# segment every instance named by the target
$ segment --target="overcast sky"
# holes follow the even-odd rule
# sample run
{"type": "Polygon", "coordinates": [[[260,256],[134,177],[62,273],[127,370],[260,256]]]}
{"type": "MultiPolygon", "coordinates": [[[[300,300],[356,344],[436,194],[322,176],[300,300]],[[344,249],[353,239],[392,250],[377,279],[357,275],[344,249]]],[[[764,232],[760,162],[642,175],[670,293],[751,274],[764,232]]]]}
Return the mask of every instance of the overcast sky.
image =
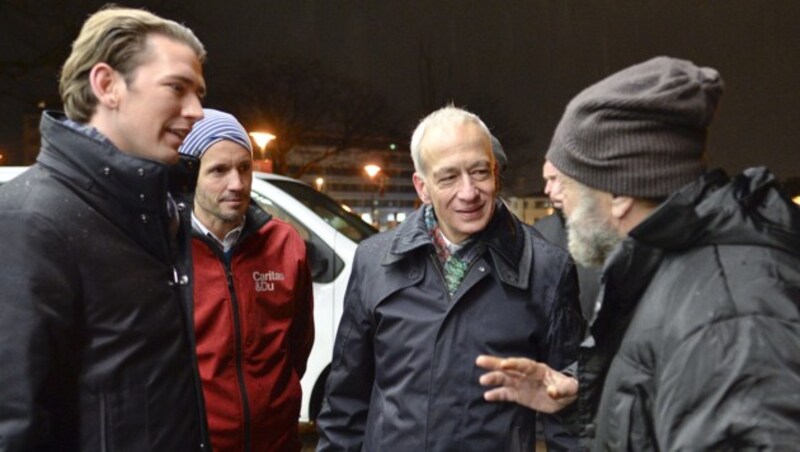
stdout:
{"type": "MultiPolygon", "coordinates": [[[[235,1],[207,0],[203,2],[170,2],[189,4],[175,18],[191,26],[210,51],[205,75],[213,96],[214,85],[234,82],[238,65],[248,58],[267,58],[271,55],[289,55],[318,60],[369,84],[386,95],[402,114],[409,133],[423,112],[420,91],[420,46],[429,48],[438,91],[448,94],[457,105],[491,107],[480,112],[491,126],[512,125],[530,139],[526,144],[509,150],[514,188],[542,189],[539,177],[541,159],[565,105],[578,91],[617,70],[663,53],[719,69],[727,87],[710,134],[710,163],[735,173],[748,166],[766,164],[781,177],[800,176],[800,161],[795,150],[800,142],[800,49],[800,1],[609,0],[467,1],[444,0],[416,1],[385,0],[361,1],[305,0],[279,1],[247,0],[235,1]]],[[[14,141],[15,119],[6,104],[2,110],[4,126],[0,130],[0,146],[14,141]]]]}

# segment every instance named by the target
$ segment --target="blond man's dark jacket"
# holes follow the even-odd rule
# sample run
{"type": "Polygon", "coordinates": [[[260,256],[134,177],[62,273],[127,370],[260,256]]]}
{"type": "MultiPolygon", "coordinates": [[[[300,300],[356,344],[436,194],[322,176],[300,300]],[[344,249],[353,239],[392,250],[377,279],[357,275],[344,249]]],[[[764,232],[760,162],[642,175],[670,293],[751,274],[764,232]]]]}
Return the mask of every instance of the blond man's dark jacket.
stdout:
{"type": "Polygon", "coordinates": [[[0,450],[138,450],[181,451],[199,450],[207,444],[190,327],[191,283],[188,267],[188,208],[182,209],[182,230],[175,239],[170,235],[170,215],[167,208],[168,174],[166,165],[125,155],[106,140],[83,133],[64,123],[62,115],[46,112],[41,125],[43,145],[36,165],[0,189],[0,243],[4,264],[0,282],[0,450]]]}

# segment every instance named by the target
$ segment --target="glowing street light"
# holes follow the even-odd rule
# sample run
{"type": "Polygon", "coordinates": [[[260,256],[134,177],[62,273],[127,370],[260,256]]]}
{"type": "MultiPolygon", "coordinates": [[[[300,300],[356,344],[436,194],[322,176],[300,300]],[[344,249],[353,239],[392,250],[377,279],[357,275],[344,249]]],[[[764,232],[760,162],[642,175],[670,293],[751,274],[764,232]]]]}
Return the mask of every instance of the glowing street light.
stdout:
{"type": "Polygon", "coordinates": [[[317,177],[315,180],[315,184],[317,191],[322,191],[322,188],[324,184],[324,179],[321,177],[317,177]]]}
{"type": "Polygon", "coordinates": [[[799,195],[792,198],[793,202],[799,205],[800,205],[800,195],[799,195]]]}
{"type": "Polygon", "coordinates": [[[261,158],[265,157],[264,151],[269,142],[275,139],[277,137],[271,133],[263,132],[250,132],[249,134],[253,139],[260,150],[261,158]]]}
{"type": "Polygon", "coordinates": [[[372,201],[371,218],[372,222],[376,227],[380,227],[380,220],[378,206],[378,193],[383,191],[384,178],[380,177],[376,182],[376,178],[382,170],[380,166],[373,164],[368,164],[364,166],[364,170],[372,182],[377,184],[376,190],[373,192],[372,201]]]}
{"type": "Polygon", "coordinates": [[[364,169],[370,179],[374,179],[377,174],[381,171],[381,167],[377,165],[373,164],[369,164],[364,166],[364,169]]]}

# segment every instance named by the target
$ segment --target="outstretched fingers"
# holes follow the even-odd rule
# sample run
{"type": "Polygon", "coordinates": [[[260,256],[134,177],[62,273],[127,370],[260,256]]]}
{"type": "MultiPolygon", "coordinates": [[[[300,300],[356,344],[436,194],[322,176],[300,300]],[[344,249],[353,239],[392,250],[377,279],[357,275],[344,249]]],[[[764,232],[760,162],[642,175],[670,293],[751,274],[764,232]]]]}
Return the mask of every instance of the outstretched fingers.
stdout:
{"type": "Polygon", "coordinates": [[[476,360],[476,365],[489,371],[479,377],[479,383],[484,386],[492,387],[484,393],[484,400],[495,402],[514,402],[539,411],[551,413],[559,410],[573,401],[577,393],[577,381],[573,378],[551,369],[548,365],[526,358],[501,358],[493,356],[481,355],[476,360]]]}

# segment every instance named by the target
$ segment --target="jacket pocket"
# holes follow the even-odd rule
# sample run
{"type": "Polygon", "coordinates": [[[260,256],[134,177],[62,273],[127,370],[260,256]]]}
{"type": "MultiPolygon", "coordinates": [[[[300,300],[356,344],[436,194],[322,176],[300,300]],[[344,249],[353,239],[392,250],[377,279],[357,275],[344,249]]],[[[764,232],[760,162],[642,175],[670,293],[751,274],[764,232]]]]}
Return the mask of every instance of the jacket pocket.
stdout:
{"type": "Polygon", "coordinates": [[[136,387],[113,392],[103,392],[98,394],[84,393],[82,402],[81,427],[81,450],[114,451],[138,451],[150,449],[147,425],[148,418],[147,405],[147,389],[143,387],[136,387]]]}
{"type": "Polygon", "coordinates": [[[653,443],[649,426],[649,404],[643,390],[634,387],[634,393],[618,393],[619,401],[614,411],[618,420],[616,429],[612,428],[612,432],[618,435],[617,441],[613,441],[613,450],[628,451],[647,451],[658,450],[653,443]]]}

